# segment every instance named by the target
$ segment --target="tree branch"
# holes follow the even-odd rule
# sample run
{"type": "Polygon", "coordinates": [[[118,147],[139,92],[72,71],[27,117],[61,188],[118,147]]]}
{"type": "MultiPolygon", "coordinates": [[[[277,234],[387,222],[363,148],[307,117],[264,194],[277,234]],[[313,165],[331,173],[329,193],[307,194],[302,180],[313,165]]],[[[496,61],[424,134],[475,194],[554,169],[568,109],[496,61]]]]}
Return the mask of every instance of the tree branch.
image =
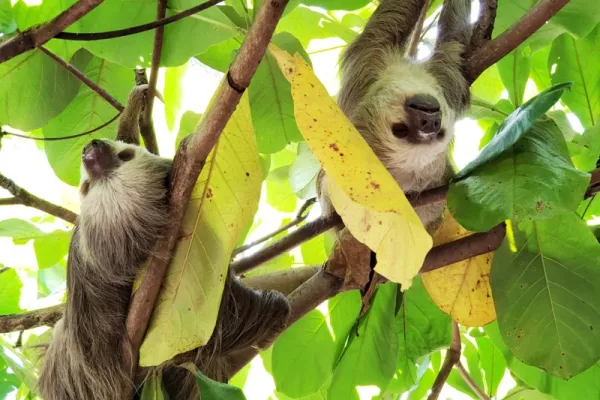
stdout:
{"type": "Polygon", "coordinates": [[[570,0],[539,0],[537,4],[533,7],[516,23],[496,38],[485,43],[478,48],[474,50],[466,64],[469,68],[466,72],[466,77],[470,82],[474,82],[481,73],[501,59],[516,48],[536,31],[540,28],[553,16],[567,4],[570,0]]]}
{"type": "MultiPolygon", "coordinates": [[[[155,131],[152,120],[152,114],[159,68],[162,51],[164,32],[164,26],[158,26],[155,31],[152,59],[152,63],[146,98],[147,102],[140,119],[140,132],[143,139],[145,147],[153,154],[159,154],[155,131]]],[[[167,0],[158,0],[157,5],[157,20],[164,19],[166,14],[167,0]]]]}
{"type": "Polygon", "coordinates": [[[57,40],[58,39],[77,41],[89,41],[110,39],[127,36],[151,30],[175,22],[209,8],[225,0],[210,0],[171,16],[145,24],[118,30],[93,33],[82,33],[62,32],[56,35],[57,40]]]}
{"type": "Polygon", "coordinates": [[[461,349],[461,343],[458,325],[455,321],[452,321],[452,339],[450,347],[447,351],[445,360],[435,380],[429,396],[427,400],[437,400],[441,391],[449,376],[455,364],[460,361],[461,349]]]}
{"type": "Polygon", "coordinates": [[[21,203],[17,198],[13,197],[9,198],[1,198],[0,201],[0,206],[7,205],[20,205],[21,203]]]}
{"type": "MultiPolygon", "coordinates": [[[[335,227],[342,227],[343,223],[341,218],[337,213],[329,216],[321,217],[302,226],[285,237],[246,257],[234,261],[230,264],[230,268],[238,275],[248,271],[313,238],[335,227]]],[[[428,190],[415,196],[408,196],[409,201],[414,208],[422,207],[427,205],[444,203],[449,185],[445,185],[440,187],[428,190]]]]}
{"type": "Polygon", "coordinates": [[[300,209],[296,215],[295,219],[277,229],[277,230],[265,236],[254,241],[244,245],[237,248],[233,251],[232,256],[234,256],[243,252],[274,237],[290,228],[295,226],[299,224],[304,221],[308,217],[308,213],[305,214],[306,210],[316,202],[316,198],[313,198],[306,201],[300,209]]]}
{"type": "Polygon", "coordinates": [[[421,39],[421,35],[423,31],[425,19],[430,5],[430,0],[428,0],[423,7],[414,29],[410,45],[409,54],[410,57],[416,57],[418,50],[418,46],[421,39]]]}
{"type": "Polygon", "coordinates": [[[480,0],[480,12],[479,17],[473,31],[470,45],[470,49],[477,49],[482,46],[486,42],[491,40],[493,30],[496,17],[497,5],[497,0],[480,0]]]}
{"type": "Polygon", "coordinates": [[[1,174],[0,175],[0,187],[5,189],[14,196],[11,200],[19,201],[12,204],[19,204],[35,208],[42,211],[71,223],[74,224],[77,218],[77,214],[60,206],[56,205],[34,195],[22,188],[18,186],[15,182],[1,174]]]}
{"type": "Polygon", "coordinates": [[[25,330],[43,326],[52,326],[62,317],[65,305],[61,304],[55,306],[38,310],[35,310],[20,314],[3,316],[0,316],[0,333],[5,333],[25,330]]]}
{"type": "Polygon", "coordinates": [[[469,386],[477,395],[481,400],[490,400],[490,397],[476,384],[463,365],[460,360],[454,365],[463,379],[469,386]]]}
{"type": "Polygon", "coordinates": [[[275,290],[287,296],[310,278],[314,276],[321,268],[321,266],[308,266],[304,267],[292,268],[286,270],[278,271],[261,275],[243,278],[241,280],[244,285],[251,288],[259,290],[275,290]]]}
{"type": "Polygon", "coordinates": [[[124,110],[124,106],[117,100],[113,97],[109,95],[107,91],[94,82],[88,78],[81,72],[72,65],[59,57],[42,46],[39,46],[38,49],[53,60],[62,67],[68,71],[85,85],[87,86],[111,105],[118,111],[121,112],[124,110]]]}
{"type": "Polygon", "coordinates": [[[104,0],[79,0],[72,6],[50,21],[41,25],[32,27],[12,38],[0,45],[0,63],[8,60],[28,51],[44,44],[98,6],[104,0]]]}
{"type": "Polygon", "coordinates": [[[243,92],[247,88],[270,41],[276,26],[287,4],[287,0],[271,0],[263,4],[229,70],[226,81],[220,85],[215,96],[215,100],[209,107],[204,117],[197,127],[194,133],[183,140],[174,159],[171,177],[170,208],[171,223],[165,239],[160,241],[154,251],[142,283],[133,297],[127,321],[127,332],[131,341],[135,360],[144,336],[153,310],[173,251],[179,235],[182,222],[194,185],[205,161],[239,102],[243,92]]]}

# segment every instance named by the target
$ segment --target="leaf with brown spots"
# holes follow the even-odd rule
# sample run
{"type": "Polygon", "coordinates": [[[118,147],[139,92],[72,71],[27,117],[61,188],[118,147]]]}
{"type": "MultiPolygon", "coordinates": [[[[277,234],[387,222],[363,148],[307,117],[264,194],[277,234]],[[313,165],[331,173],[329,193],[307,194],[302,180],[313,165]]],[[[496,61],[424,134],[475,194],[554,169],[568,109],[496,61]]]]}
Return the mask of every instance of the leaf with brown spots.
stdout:
{"type": "Polygon", "coordinates": [[[296,122],[312,152],[326,172],[327,185],[333,205],[354,237],[377,253],[378,263],[375,270],[391,281],[401,283],[404,290],[409,288],[413,278],[418,272],[428,251],[431,247],[432,241],[401,189],[362,137],[340,109],[303,59],[297,54],[293,57],[271,45],[270,51],[291,84],[296,122]]]}
{"type": "Polygon", "coordinates": [[[175,355],[193,349],[206,343],[210,337],[216,321],[222,291],[230,257],[241,233],[252,219],[258,206],[262,181],[262,172],[258,157],[258,152],[250,114],[248,95],[244,95],[214,149],[210,154],[197,182],[183,222],[182,233],[186,233],[178,243],[144,342],[140,350],[140,366],[156,365],[170,359],[175,355]]]}
{"type": "MultiPolygon", "coordinates": [[[[483,326],[492,321],[496,318],[489,280],[490,270],[493,254],[488,253],[450,265],[446,267],[422,274],[423,283],[430,296],[440,309],[451,316],[454,320],[465,326],[483,326]]],[[[434,245],[441,245],[462,238],[471,234],[458,223],[446,209],[442,225],[434,236],[434,245]]]]}

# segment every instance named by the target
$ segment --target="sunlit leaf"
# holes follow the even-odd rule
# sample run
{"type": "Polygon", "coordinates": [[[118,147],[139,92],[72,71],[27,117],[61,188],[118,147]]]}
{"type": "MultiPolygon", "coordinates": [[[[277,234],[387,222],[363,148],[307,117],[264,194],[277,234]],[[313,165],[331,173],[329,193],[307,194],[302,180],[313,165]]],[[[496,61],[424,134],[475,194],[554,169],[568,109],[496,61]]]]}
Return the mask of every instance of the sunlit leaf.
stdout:
{"type": "Polygon", "coordinates": [[[281,69],[291,82],[297,123],[314,155],[319,161],[327,173],[328,188],[334,207],[354,236],[377,253],[377,264],[375,270],[392,281],[401,283],[403,289],[407,289],[420,268],[426,254],[431,247],[431,239],[423,227],[418,217],[396,182],[336,104],[299,54],[293,58],[283,51],[272,49],[281,69]]]}
{"type": "Polygon", "coordinates": [[[12,346],[0,336],[0,358],[3,358],[7,365],[28,389],[33,390],[37,387],[37,379],[34,368],[29,360],[23,356],[21,352],[12,346]]]}
{"type": "Polygon", "coordinates": [[[394,315],[398,284],[387,283],[379,286],[367,314],[360,321],[357,334],[352,336],[346,349],[335,369],[332,382],[328,392],[331,399],[358,400],[361,388],[365,388],[371,393],[383,392],[388,385],[395,371],[398,349],[398,338],[395,331],[395,320],[394,315]]]}
{"type": "Polygon", "coordinates": [[[22,311],[19,305],[21,292],[23,285],[19,277],[14,269],[7,269],[0,273],[0,315],[10,315],[22,311]]]}
{"type": "Polygon", "coordinates": [[[236,387],[223,383],[212,380],[204,375],[198,370],[196,370],[196,380],[199,390],[201,399],[204,400],[247,400],[242,390],[236,387]]]}
{"type": "Polygon", "coordinates": [[[459,180],[464,178],[481,166],[500,155],[504,151],[512,147],[519,139],[535,122],[541,116],[556,103],[566,89],[570,87],[571,83],[564,83],[555,85],[531,99],[520,107],[505,120],[500,127],[498,133],[492,141],[483,149],[475,160],[470,163],[457,174],[455,180],[459,180]]]}
{"type": "Polygon", "coordinates": [[[519,223],[518,228],[514,223],[507,233],[507,238],[495,254],[491,277],[491,282],[501,334],[505,342],[517,357],[527,363],[541,368],[561,378],[568,379],[590,367],[600,358],[600,299],[597,295],[597,288],[600,281],[600,245],[582,220],[574,213],[566,213],[548,220],[519,223]]]}
{"type": "Polygon", "coordinates": [[[396,329],[399,347],[396,373],[389,386],[388,391],[402,393],[411,388],[418,380],[417,362],[423,357],[441,348],[449,345],[451,338],[451,319],[439,310],[426,292],[421,279],[415,279],[411,288],[402,294],[402,303],[396,317],[396,329]]]}
{"type": "Polygon", "coordinates": [[[360,295],[358,291],[353,291],[340,294],[327,302],[327,307],[324,311],[319,308],[311,311],[285,331],[277,340],[274,345],[272,358],[273,374],[277,390],[293,398],[298,398],[317,392],[330,377],[340,356],[346,341],[347,337],[355,323],[361,307],[360,295]],[[298,379],[297,371],[299,365],[311,365],[302,373],[302,379],[298,379]]]}
{"type": "Polygon", "coordinates": [[[531,67],[530,49],[526,47],[519,47],[501,59],[497,64],[498,70],[503,83],[509,94],[509,98],[514,106],[517,107],[523,103],[523,96],[525,91],[525,87],[528,79],[531,67]]]}
{"type": "Polygon", "coordinates": [[[162,384],[162,373],[152,373],[146,380],[143,386],[141,395],[139,400],[169,400],[168,394],[166,392],[162,384]]]}
{"type": "MultiPolygon", "coordinates": [[[[483,326],[496,318],[489,279],[493,253],[488,253],[422,274],[423,283],[433,301],[446,313],[450,315],[452,319],[465,326],[483,326]]],[[[470,235],[469,231],[460,226],[448,211],[446,211],[442,225],[434,236],[434,245],[438,246],[470,235]]]]}
{"type": "Polygon", "coordinates": [[[306,143],[299,143],[298,148],[298,156],[289,170],[289,181],[294,191],[298,197],[304,200],[316,197],[316,182],[318,173],[320,169],[320,165],[318,161],[313,155],[306,143]]]}
{"type": "Polygon", "coordinates": [[[578,117],[585,128],[589,127],[599,122],[600,113],[600,67],[596,55],[597,51],[600,46],[600,27],[598,27],[585,38],[577,40],[566,34],[561,36],[554,41],[548,62],[549,66],[556,66],[551,78],[553,83],[568,81],[573,81],[571,91],[565,93],[562,100],[578,117]]]}
{"type": "MultiPolygon", "coordinates": [[[[76,97],[62,113],[50,121],[42,130],[44,137],[49,138],[59,138],[88,131],[99,127],[114,118],[119,112],[87,86],[82,85],[76,97]]],[[[46,142],[44,147],[50,164],[57,176],[66,183],[75,186],[79,184],[80,176],[81,153],[84,146],[93,138],[116,138],[116,121],[103,128],[91,134],[68,140],[58,140],[46,142]]],[[[132,71],[98,58],[94,57],[85,70],[83,71],[90,80],[104,88],[108,93],[122,104],[126,103],[127,97],[133,85],[132,78],[132,71]]]]}
{"type": "Polygon", "coordinates": [[[159,365],[179,353],[193,349],[206,343],[210,337],[216,321],[230,257],[240,235],[251,221],[258,206],[262,177],[262,173],[258,158],[254,133],[250,119],[248,96],[244,95],[228,123],[217,144],[209,156],[196,185],[184,219],[182,237],[178,243],[166,277],[143,344],[140,351],[140,365],[159,365]]]}
{"type": "MultiPolygon", "coordinates": [[[[451,185],[447,199],[449,208],[459,223],[469,231],[486,231],[507,219],[546,219],[566,211],[575,210],[581,201],[589,183],[589,175],[573,167],[562,134],[551,119],[545,119],[538,122],[514,145],[489,163],[478,168],[468,177],[451,185]]],[[[499,137],[500,131],[488,145],[488,148],[499,137]]]]}

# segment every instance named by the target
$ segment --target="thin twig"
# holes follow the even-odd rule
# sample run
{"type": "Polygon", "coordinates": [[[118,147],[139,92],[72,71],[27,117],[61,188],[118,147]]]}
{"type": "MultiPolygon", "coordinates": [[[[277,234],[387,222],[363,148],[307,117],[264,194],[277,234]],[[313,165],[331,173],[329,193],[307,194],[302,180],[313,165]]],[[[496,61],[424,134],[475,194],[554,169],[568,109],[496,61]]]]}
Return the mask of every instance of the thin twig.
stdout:
{"type": "Polygon", "coordinates": [[[461,347],[460,334],[458,324],[454,321],[452,321],[452,339],[450,347],[447,351],[445,360],[435,380],[429,396],[427,400],[437,400],[443,387],[447,380],[455,364],[460,361],[461,347]]]}
{"type": "Polygon", "coordinates": [[[68,71],[85,85],[89,87],[90,89],[101,97],[118,111],[121,112],[123,111],[124,107],[120,102],[113,97],[109,95],[107,91],[94,82],[88,78],[81,72],[72,65],[68,63],[59,57],[42,46],[39,46],[38,49],[53,60],[62,67],[68,71]]]}
{"type": "Polygon", "coordinates": [[[311,198],[305,202],[296,215],[295,219],[277,229],[277,230],[254,241],[244,245],[237,248],[233,251],[232,256],[234,256],[247,250],[248,249],[253,247],[273,238],[279,234],[299,224],[304,221],[308,217],[308,213],[304,214],[308,208],[316,202],[316,198],[311,198]]]}
{"type": "Polygon", "coordinates": [[[455,368],[456,368],[463,379],[476,394],[481,400],[490,400],[490,398],[474,381],[460,360],[455,364],[455,368]]]}
{"type": "Polygon", "coordinates": [[[273,0],[263,3],[254,22],[232,64],[227,75],[227,80],[219,87],[209,108],[193,134],[182,141],[175,157],[171,176],[170,209],[171,224],[164,240],[160,241],[153,252],[154,256],[150,259],[145,276],[132,300],[127,320],[127,332],[132,344],[135,360],[144,336],[153,310],[173,251],[178,240],[183,218],[194,186],[205,161],[239,102],[246,87],[248,87],[260,61],[263,57],[288,0],[273,0]]]}
{"type": "Polygon", "coordinates": [[[79,0],[69,8],[50,21],[41,25],[30,28],[5,42],[0,45],[0,63],[4,62],[37,47],[41,46],[84,16],[98,6],[104,0],[79,0]]]}
{"type": "Polygon", "coordinates": [[[474,82],[481,73],[515,49],[535,32],[539,29],[553,16],[567,4],[570,0],[541,0],[533,7],[518,21],[512,26],[496,38],[485,43],[480,47],[474,50],[466,64],[466,77],[470,82],[474,82]]]}
{"type": "Polygon", "coordinates": [[[426,15],[430,5],[430,0],[427,0],[421,11],[421,12],[414,29],[411,42],[410,44],[409,55],[412,58],[416,56],[418,50],[418,46],[420,42],[422,32],[423,32],[424,23],[426,18],[426,15]]]}
{"type": "MultiPolygon", "coordinates": [[[[155,30],[151,69],[147,92],[146,104],[140,119],[140,132],[145,146],[151,153],[159,155],[159,151],[152,119],[152,114],[158,76],[163,44],[164,30],[164,26],[158,26],[155,30]]],[[[157,20],[164,19],[166,14],[167,0],[159,0],[157,3],[157,20]]]]}
{"type": "Polygon", "coordinates": [[[21,204],[20,200],[14,197],[10,197],[12,198],[1,198],[0,201],[0,206],[9,205],[19,205],[21,204]]]}
{"type": "Polygon", "coordinates": [[[127,36],[147,31],[170,24],[207,9],[215,5],[224,1],[225,0],[210,0],[176,14],[169,17],[154,21],[149,23],[123,29],[110,31],[91,33],[84,33],[62,32],[55,37],[59,39],[77,41],[90,41],[110,39],[127,36]]]}
{"type": "Polygon", "coordinates": [[[121,115],[121,111],[112,118],[106,122],[96,127],[84,132],[67,136],[61,137],[36,137],[28,136],[10,132],[3,131],[2,134],[3,135],[18,137],[24,139],[39,141],[59,141],[72,139],[77,138],[88,135],[100,130],[109,125],[117,119],[121,115]]]}
{"type": "Polygon", "coordinates": [[[14,199],[18,200],[20,204],[27,206],[32,207],[64,220],[73,224],[74,224],[77,218],[77,214],[60,206],[56,205],[34,195],[22,188],[18,186],[15,182],[1,174],[0,175],[0,187],[5,189],[14,196],[14,199]]]}

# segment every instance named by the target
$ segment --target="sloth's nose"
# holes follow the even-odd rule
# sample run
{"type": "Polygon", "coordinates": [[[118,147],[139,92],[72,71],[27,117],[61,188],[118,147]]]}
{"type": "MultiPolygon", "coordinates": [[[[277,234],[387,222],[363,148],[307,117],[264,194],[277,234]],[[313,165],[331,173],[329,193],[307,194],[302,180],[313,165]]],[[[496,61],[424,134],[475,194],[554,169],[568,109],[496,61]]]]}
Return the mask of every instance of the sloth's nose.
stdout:
{"type": "Polygon", "coordinates": [[[437,99],[431,95],[419,94],[407,99],[406,106],[407,112],[415,127],[424,134],[437,134],[441,128],[442,115],[440,109],[440,105],[437,99]]]}

